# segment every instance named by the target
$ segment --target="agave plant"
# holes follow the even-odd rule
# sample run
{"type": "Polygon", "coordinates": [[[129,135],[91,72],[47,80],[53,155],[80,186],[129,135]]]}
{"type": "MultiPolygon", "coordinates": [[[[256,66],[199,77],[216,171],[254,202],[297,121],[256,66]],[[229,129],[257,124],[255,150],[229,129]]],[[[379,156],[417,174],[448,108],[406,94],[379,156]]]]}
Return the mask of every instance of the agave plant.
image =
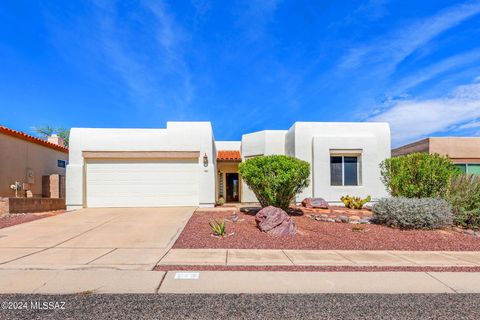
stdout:
{"type": "Polygon", "coordinates": [[[209,225],[214,235],[222,237],[226,235],[226,231],[225,222],[223,219],[221,222],[216,221],[218,220],[213,220],[213,221],[209,223],[209,225]]]}

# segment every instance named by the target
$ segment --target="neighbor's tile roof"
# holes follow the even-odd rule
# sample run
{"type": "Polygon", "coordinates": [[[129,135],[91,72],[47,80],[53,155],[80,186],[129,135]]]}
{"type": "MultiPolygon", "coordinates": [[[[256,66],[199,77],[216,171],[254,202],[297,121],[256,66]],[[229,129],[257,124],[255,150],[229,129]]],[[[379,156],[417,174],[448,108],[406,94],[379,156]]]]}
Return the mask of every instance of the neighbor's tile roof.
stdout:
{"type": "Polygon", "coordinates": [[[30,142],[34,143],[60,151],[66,153],[68,153],[68,149],[66,148],[39,138],[29,135],[23,132],[11,129],[4,126],[0,126],[0,133],[4,134],[24,140],[30,142]]]}
{"type": "Polygon", "coordinates": [[[241,158],[240,151],[236,150],[219,150],[217,153],[217,160],[237,161],[241,161],[241,158]]]}

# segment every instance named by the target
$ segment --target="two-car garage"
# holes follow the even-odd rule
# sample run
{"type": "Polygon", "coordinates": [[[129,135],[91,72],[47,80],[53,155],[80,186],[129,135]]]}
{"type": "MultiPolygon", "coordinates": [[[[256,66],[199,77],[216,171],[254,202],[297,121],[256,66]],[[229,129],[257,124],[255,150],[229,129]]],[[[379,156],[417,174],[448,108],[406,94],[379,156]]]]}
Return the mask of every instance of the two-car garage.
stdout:
{"type": "Polygon", "coordinates": [[[148,207],[193,206],[211,207],[215,205],[216,177],[215,147],[211,123],[207,122],[167,122],[166,128],[74,128],[70,129],[69,158],[66,175],[66,198],[67,210],[75,210],[88,207],[148,207]]]}
{"type": "Polygon", "coordinates": [[[134,155],[130,154],[108,154],[108,158],[104,152],[100,154],[90,153],[85,155],[85,191],[86,198],[84,202],[86,207],[145,207],[199,205],[199,192],[198,173],[199,169],[198,158],[198,153],[182,154],[151,154],[139,153],[134,155]]]}

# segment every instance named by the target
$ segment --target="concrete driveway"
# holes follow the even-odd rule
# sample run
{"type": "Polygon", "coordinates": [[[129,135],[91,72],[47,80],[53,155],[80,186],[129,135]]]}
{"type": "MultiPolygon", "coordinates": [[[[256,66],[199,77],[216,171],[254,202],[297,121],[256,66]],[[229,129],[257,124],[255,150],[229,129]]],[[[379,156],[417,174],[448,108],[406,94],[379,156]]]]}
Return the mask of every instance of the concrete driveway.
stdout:
{"type": "Polygon", "coordinates": [[[173,244],[196,207],[171,207],[169,208],[106,208],[84,209],[3,229],[0,229],[0,269],[108,269],[131,270],[151,270],[173,244]]]}

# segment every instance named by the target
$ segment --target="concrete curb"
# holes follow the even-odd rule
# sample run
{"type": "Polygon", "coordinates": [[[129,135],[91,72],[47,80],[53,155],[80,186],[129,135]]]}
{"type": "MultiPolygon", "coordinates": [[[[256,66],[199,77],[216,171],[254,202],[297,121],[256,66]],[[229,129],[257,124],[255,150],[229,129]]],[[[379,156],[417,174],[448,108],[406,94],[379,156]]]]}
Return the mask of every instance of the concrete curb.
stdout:
{"type": "MultiPolygon", "coordinates": [[[[174,293],[178,294],[197,293],[213,293],[217,294],[224,293],[283,293],[287,294],[296,293],[386,293],[390,294],[411,293],[455,293],[456,291],[441,281],[424,272],[370,272],[366,273],[350,272],[264,272],[230,271],[221,272],[215,271],[203,271],[198,273],[198,280],[186,280],[176,279],[177,272],[167,272],[164,280],[159,289],[159,293],[174,293]]],[[[467,281],[463,282],[462,292],[471,292],[478,289],[474,286],[468,285],[467,281]]],[[[470,274],[456,276],[461,278],[467,276],[471,281],[473,277],[480,282],[480,273],[474,276],[470,274]]]]}
{"type": "Polygon", "coordinates": [[[119,294],[130,293],[173,293],[177,294],[208,293],[220,294],[231,293],[376,293],[392,294],[415,293],[480,293],[480,273],[444,272],[283,272],[248,271],[175,271],[164,272],[146,271],[79,270],[0,270],[0,294],[46,294],[113,293],[119,294]]]}

